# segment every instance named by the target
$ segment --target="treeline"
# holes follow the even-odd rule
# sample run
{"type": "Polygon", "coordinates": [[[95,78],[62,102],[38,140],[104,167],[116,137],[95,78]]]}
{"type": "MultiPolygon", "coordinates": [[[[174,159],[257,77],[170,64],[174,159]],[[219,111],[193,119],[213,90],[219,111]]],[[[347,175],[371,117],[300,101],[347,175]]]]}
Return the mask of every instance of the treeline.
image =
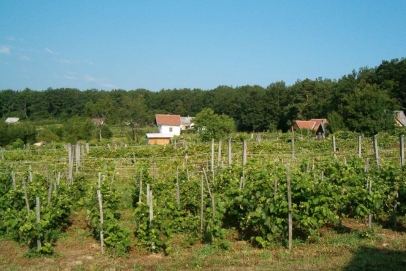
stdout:
{"type": "Polygon", "coordinates": [[[19,117],[23,120],[36,121],[50,119],[65,121],[75,116],[104,118],[107,124],[127,123],[132,127],[140,127],[153,124],[155,114],[164,113],[194,116],[204,108],[212,108],[216,114],[226,114],[235,120],[237,131],[255,131],[278,130],[287,131],[295,119],[328,118],[332,132],[339,130],[349,130],[371,134],[384,130],[394,129],[393,111],[406,108],[406,58],[384,61],[378,66],[373,68],[365,67],[344,76],[337,80],[318,78],[314,80],[309,79],[297,80],[292,86],[287,86],[283,81],[272,83],[266,87],[255,85],[240,86],[236,87],[222,86],[210,90],[194,89],[165,89],[158,92],[153,92],[145,89],[104,91],[93,89],[82,91],[70,88],[48,89],[41,91],[32,90],[27,88],[21,91],[13,90],[0,90],[0,118],[19,117]]]}

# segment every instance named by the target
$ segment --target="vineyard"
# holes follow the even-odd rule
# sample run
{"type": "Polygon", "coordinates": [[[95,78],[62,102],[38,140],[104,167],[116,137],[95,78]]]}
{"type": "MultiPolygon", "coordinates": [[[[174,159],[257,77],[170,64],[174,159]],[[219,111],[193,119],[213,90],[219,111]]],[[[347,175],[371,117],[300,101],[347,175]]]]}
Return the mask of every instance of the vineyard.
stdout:
{"type": "Polygon", "coordinates": [[[406,210],[406,186],[404,174],[403,136],[383,134],[369,138],[346,132],[320,140],[304,134],[240,134],[227,141],[202,143],[191,135],[180,139],[172,145],[161,146],[133,145],[121,141],[95,145],[84,142],[73,145],[51,144],[37,148],[28,146],[20,150],[2,149],[0,160],[0,234],[3,240],[12,240],[25,248],[25,255],[32,257],[53,257],[55,247],[70,227],[74,216],[84,214],[88,233],[98,245],[99,253],[105,257],[128,257],[133,252],[170,257],[180,249],[190,249],[198,245],[208,245],[220,251],[230,250],[236,243],[243,241],[251,247],[265,251],[280,247],[294,251],[299,244],[316,244],[321,242],[324,231],[345,231],[344,221],[349,219],[362,226],[358,234],[364,238],[373,237],[380,226],[394,232],[402,229],[406,210]]]}

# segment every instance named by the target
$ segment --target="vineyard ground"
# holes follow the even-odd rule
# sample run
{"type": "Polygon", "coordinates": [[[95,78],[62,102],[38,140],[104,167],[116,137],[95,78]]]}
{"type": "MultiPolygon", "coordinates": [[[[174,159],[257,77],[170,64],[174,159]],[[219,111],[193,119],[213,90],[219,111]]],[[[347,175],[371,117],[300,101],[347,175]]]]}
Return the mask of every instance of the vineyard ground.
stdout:
{"type": "Polygon", "coordinates": [[[6,239],[0,239],[0,270],[64,270],[68,271],[83,270],[230,270],[342,270],[346,271],[357,270],[406,270],[406,237],[404,225],[400,225],[398,231],[377,227],[375,233],[370,236],[361,237],[361,233],[365,233],[366,225],[353,220],[344,220],[342,231],[323,229],[320,239],[311,243],[296,241],[291,252],[282,246],[269,249],[257,249],[244,241],[238,241],[233,238],[234,234],[230,230],[228,239],[234,244],[227,250],[222,250],[206,244],[197,244],[190,248],[174,247],[172,255],[148,254],[144,251],[133,249],[127,257],[114,257],[101,254],[99,245],[96,240],[91,237],[87,229],[85,211],[80,211],[71,216],[72,224],[55,245],[54,251],[55,255],[50,257],[30,258],[26,256],[27,247],[20,247],[16,242],[6,239]]]}

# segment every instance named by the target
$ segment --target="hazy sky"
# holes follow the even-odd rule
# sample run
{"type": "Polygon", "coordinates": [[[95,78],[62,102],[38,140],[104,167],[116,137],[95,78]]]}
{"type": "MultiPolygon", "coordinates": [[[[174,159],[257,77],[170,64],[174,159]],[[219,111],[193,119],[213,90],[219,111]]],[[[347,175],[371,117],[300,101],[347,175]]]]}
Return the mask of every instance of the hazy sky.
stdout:
{"type": "Polygon", "coordinates": [[[236,0],[188,0],[102,1],[70,0],[62,1],[0,0],[0,90],[5,89],[21,90],[27,87],[36,90],[44,90],[48,88],[72,87],[82,90],[94,88],[108,90],[120,88],[126,90],[145,88],[152,91],[177,88],[198,88],[209,90],[221,85],[235,86],[258,85],[265,87],[273,82],[284,81],[290,86],[298,79],[315,79],[319,77],[337,79],[355,69],[378,66],[382,60],[406,57],[406,0],[337,1],[323,0],[318,1],[236,0]]]}

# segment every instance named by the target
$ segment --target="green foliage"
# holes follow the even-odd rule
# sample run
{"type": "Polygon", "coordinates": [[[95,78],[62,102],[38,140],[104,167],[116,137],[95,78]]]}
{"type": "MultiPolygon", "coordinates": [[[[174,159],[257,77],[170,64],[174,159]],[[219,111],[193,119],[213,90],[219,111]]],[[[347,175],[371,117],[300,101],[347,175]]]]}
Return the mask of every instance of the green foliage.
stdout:
{"type": "Polygon", "coordinates": [[[91,187],[85,200],[85,205],[87,208],[87,222],[89,227],[92,231],[93,236],[100,241],[101,236],[101,232],[103,232],[104,243],[110,253],[114,256],[123,256],[127,254],[129,250],[130,240],[130,231],[119,225],[120,215],[118,211],[119,207],[120,194],[112,185],[112,176],[114,173],[114,168],[108,168],[103,177],[100,187],[96,184],[91,187]],[[101,221],[98,197],[97,196],[97,190],[100,190],[102,200],[103,216],[103,224],[101,221]]]}
{"type": "Polygon", "coordinates": [[[207,107],[197,114],[194,120],[195,124],[195,128],[197,129],[200,136],[203,141],[208,141],[212,139],[216,139],[217,140],[226,138],[230,133],[234,131],[235,127],[233,119],[225,115],[219,115],[215,114],[213,110],[207,107]]]}
{"type": "Polygon", "coordinates": [[[96,127],[89,119],[78,117],[80,116],[74,116],[65,122],[64,127],[64,136],[67,142],[74,144],[79,140],[83,140],[87,141],[91,139],[93,137],[95,137],[95,133],[96,127]]]}
{"type": "Polygon", "coordinates": [[[395,101],[389,97],[385,91],[379,90],[377,86],[373,85],[367,85],[363,87],[355,89],[342,98],[342,104],[340,108],[340,114],[345,121],[346,125],[351,131],[362,132],[368,135],[373,135],[383,131],[393,131],[395,127],[395,122],[393,112],[396,107],[395,101]]]}
{"type": "Polygon", "coordinates": [[[63,131],[58,131],[58,128],[54,127],[47,127],[40,131],[37,138],[38,138],[39,141],[52,142],[56,142],[60,141],[61,137],[62,135],[63,137],[63,131]]]}
{"type": "MultiPolygon", "coordinates": [[[[6,183],[5,189],[1,190],[0,201],[1,212],[0,213],[0,233],[14,239],[23,245],[25,244],[40,254],[52,254],[52,243],[56,241],[61,233],[67,226],[69,222],[68,218],[74,205],[69,196],[70,192],[68,187],[62,184],[58,185],[51,183],[47,183],[46,178],[35,174],[33,182],[18,183],[14,189],[11,185],[11,179],[4,175],[0,178],[6,183]],[[36,196],[40,201],[40,222],[37,222],[36,214],[35,210],[36,206],[36,196]],[[42,244],[40,249],[35,248],[37,244],[38,239],[42,244]],[[25,202],[25,192],[27,196],[28,203],[25,202]],[[52,193],[49,195],[50,187],[52,193]],[[30,211],[27,210],[27,203],[30,211]]],[[[7,175],[11,176],[9,171],[7,175]]]]}
{"type": "Polygon", "coordinates": [[[30,123],[25,123],[7,124],[2,121],[0,121],[0,146],[6,146],[12,144],[18,140],[18,139],[22,140],[24,144],[29,143],[34,143],[36,138],[35,126],[30,123]]]}
{"type": "Polygon", "coordinates": [[[101,135],[103,139],[109,139],[113,137],[113,133],[109,127],[109,126],[105,124],[101,126],[101,135]]]}
{"type": "Polygon", "coordinates": [[[346,131],[347,129],[345,125],[343,117],[338,113],[335,111],[331,111],[327,116],[328,122],[328,126],[331,132],[331,133],[335,133],[339,131],[346,131]]]}
{"type": "MultiPolygon", "coordinates": [[[[6,90],[0,91],[0,117],[17,116],[23,121],[39,121],[54,119],[63,122],[75,116],[83,118],[99,117],[105,119],[110,125],[119,124],[133,142],[140,142],[143,136],[140,130],[145,127],[154,125],[154,114],[165,113],[195,116],[205,108],[212,108],[214,113],[232,118],[238,131],[260,132],[268,130],[288,131],[294,120],[317,118],[331,118],[333,133],[344,128],[370,135],[385,130],[393,129],[391,112],[406,107],[406,58],[384,61],[376,68],[363,67],[337,80],[318,78],[314,80],[308,79],[298,79],[292,86],[287,86],[283,81],[271,83],[265,88],[257,85],[232,87],[228,86],[219,86],[211,90],[191,89],[166,89],[156,92],[141,89],[125,91],[121,90],[106,91],[93,89],[82,91],[69,88],[49,89],[42,91],[34,91],[28,88],[21,91],[6,90]],[[343,123],[333,116],[336,111],[343,119],[343,123]]],[[[8,137],[6,131],[0,130],[0,145],[6,146],[20,137],[25,143],[34,142],[35,132],[25,139],[21,134],[8,137]]],[[[79,139],[67,132],[67,140],[73,142],[79,139]]],[[[48,131],[43,137],[52,138],[53,142],[57,139],[48,131]]],[[[90,136],[81,132],[79,137],[84,138],[90,136]]],[[[54,132],[60,139],[64,136],[54,132]]]]}
{"type": "Polygon", "coordinates": [[[19,138],[14,142],[12,144],[12,148],[15,149],[22,149],[24,146],[24,142],[20,139],[19,138]]]}

